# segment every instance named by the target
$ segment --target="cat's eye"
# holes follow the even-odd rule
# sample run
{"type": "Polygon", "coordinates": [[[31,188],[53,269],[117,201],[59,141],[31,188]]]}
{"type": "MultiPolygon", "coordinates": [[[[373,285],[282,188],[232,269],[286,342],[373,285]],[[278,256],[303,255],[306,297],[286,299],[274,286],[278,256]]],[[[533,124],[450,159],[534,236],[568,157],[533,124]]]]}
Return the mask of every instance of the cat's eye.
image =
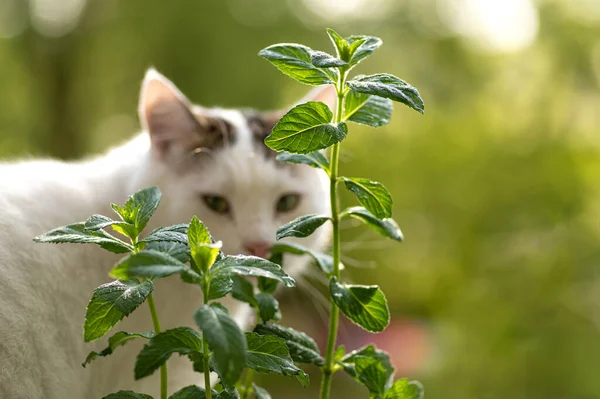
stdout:
{"type": "Polygon", "coordinates": [[[286,194],[280,197],[276,205],[276,210],[281,213],[285,212],[289,212],[296,208],[300,201],[301,195],[294,193],[286,194]]]}
{"type": "Polygon", "coordinates": [[[217,213],[222,214],[228,214],[230,211],[230,206],[228,201],[224,197],[215,195],[203,195],[202,198],[207,207],[217,213]]]}

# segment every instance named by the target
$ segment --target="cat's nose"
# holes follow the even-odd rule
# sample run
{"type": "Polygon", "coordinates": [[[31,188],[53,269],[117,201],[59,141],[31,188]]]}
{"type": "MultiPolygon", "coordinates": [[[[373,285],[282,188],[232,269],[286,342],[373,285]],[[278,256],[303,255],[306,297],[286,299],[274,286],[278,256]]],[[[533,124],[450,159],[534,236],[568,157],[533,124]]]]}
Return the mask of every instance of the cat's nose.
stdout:
{"type": "Polygon", "coordinates": [[[265,258],[268,254],[271,244],[267,242],[263,241],[258,241],[254,242],[250,242],[245,244],[245,248],[248,252],[249,254],[263,258],[265,258]]]}

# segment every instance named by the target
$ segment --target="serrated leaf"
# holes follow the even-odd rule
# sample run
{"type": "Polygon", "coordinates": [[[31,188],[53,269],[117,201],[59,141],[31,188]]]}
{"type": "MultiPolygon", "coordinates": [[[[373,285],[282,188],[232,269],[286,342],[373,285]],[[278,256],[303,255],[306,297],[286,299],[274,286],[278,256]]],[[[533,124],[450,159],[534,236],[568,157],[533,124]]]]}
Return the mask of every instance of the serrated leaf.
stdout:
{"type": "Polygon", "coordinates": [[[110,272],[111,277],[122,279],[134,277],[150,277],[159,278],[168,276],[177,273],[184,273],[189,274],[200,279],[199,275],[194,276],[195,274],[190,267],[177,259],[164,253],[151,250],[145,250],[127,256],[118,262],[110,272]]]}
{"type": "Polygon", "coordinates": [[[322,68],[339,67],[348,65],[348,63],[331,55],[325,52],[313,50],[310,55],[311,61],[312,64],[317,67],[322,68]]]}
{"type": "Polygon", "coordinates": [[[139,338],[149,339],[154,336],[154,332],[132,333],[121,331],[111,336],[108,340],[108,347],[103,350],[99,352],[92,351],[88,355],[82,365],[84,367],[98,357],[104,357],[112,354],[115,349],[119,346],[125,345],[129,341],[139,338]]]}
{"type": "MultiPolygon", "coordinates": [[[[297,244],[279,242],[275,244],[269,249],[272,254],[283,253],[289,253],[297,255],[309,255],[314,259],[321,270],[328,274],[332,273],[333,267],[333,259],[330,255],[315,251],[309,249],[297,244]]],[[[340,262],[340,269],[343,269],[343,266],[340,262]]]]}
{"type": "Polygon", "coordinates": [[[146,244],[145,250],[150,251],[160,252],[170,256],[178,260],[183,263],[187,262],[190,258],[189,248],[184,244],[178,242],[170,241],[153,241],[146,244]]]}
{"type": "Polygon", "coordinates": [[[324,363],[324,359],[320,355],[319,349],[315,341],[306,334],[295,330],[291,328],[282,326],[277,324],[267,323],[256,324],[254,332],[263,335],[272,335],[283,339],[289,349],[290,355],[295,362],[302,363],[311,363],[321,367],[324,363]]]}
{"type": "Polygon", "coordinates": [[[388,354],[382,351],[377,349],[371,344],[366,347],[353,351],[345,356],[338,362],[351,377],[368,388],[373,397],[381,398],[383,393],[389,386],[394,373],[394,369],[392,365],[388,354]]]}
{"type": "Polygon", "coordinates": [[[239,276],[232,276],[233,283],[232,294],[233,298],[238,300],[249,304],[253,307],[257,307],[258,304],[254,295],[254,290],[252,284],[243,277],[239,276]]]}
{"type": "Polygon", "coordinates": [[[202,340],[200,334],[194,330],[188,327],[178,327],[173,329],[167,330],[155,335],[144,347],[140,352],[137,357],[135,365],[135,379],[137,380],[150,375],[168,360],[173,353],[178,353],[182,355],[187,355],[194,352],[202,352],[202,340]]]}
{"type": "Polygon", "coordinates": [[[383,293],[378,286],[373,286],[342,284],[341,285],[334,276],[330,281],[330,290],[331,296],[334,302],[349,319],[366,330],[372,332],[381,332],[389,323],[390,317],[386,299],[383,293]]]}
{"type": "Polygon", "coordinates": [[[347,131],[347,126],[343,121],[338,124],[332,123],[333,114],[327,105],[321,102],[316,102],[312,101],[295,106],[279,120],[265,140],[265,144],[270,148],[278,152],[285,151],[297,154],[308,154],[323,149],[327,148],[336,143],[341,141],[346,137],[347,131]]]}
{"type": "Polygon", "coordinates": [[[216,262],[210,270],[210,277],[238,275],[258,277],[260,276],[277,280],[282,282],[288,287],[296,286],[293,278],[286,274],[280,266],[274,263],[258,257],[238,255],[236,256],[226,256],[222,259],[216,262]]]}
{"type": "Polygon", "coordinates": [[[350,66],[354,66],[370,55],[382,45],[382,39],[372,36],[359,35],[355,35],[345,38],[348,44],[350,57],[351,57],[348,63],[350,66]]]}
{"type": "Polygon", "coordinates": [[[154,399],[149,395],[144,394],[133,392],[135,391],[125,391],[123,390],[116,393],[112,393],[102,398],[105,399],[154,399]]]}
{"type": "Polygon", "coordinates": [[[259,316],[263,322],[267,322],[271,320],[279,321],[281,319],[281,315],[279,307],[279,303],[276,298],[272,295],[267,293],[260,292],[255,295],[255,297],[259,311],[259,316]]]}
{"type": "Polygon", "coordinates": [[[213,264],[219,253],[222,246],[221,241],[214,243],[212,242],[212,238],[208,230],[204,224],[200,222],[198,218],[195,215],[189,225],[188,234],[188,242],[192,260],[192,267],[198,274],[206,272],[213,264]]]}
{"type": "Polygon", "coordinates": [[[393,201],[391,196],[387,189],[381,183],[362,178],[350,178],[342,177],[343,180],[347,189],[353,193],[364,207],[376,217],[380,219],[390,218],[392,214],[392,209],[393,201]]]}
{"type": "Polygon", "coordinates": [[[125,253],[133,251],[133,247],[112,236],[103,230],[91,231],[86,231],[84,222],[74,224],[65,226],[54,229],[44,234],[34,238],[34,241],[40,243],[91,243],[96,244],[109,251],[118,254],[125,253]]]}
{"type": "Polygon", "coordinates": [[[137,192],[128,198],[123,207],[112,204],[111,206],[122,219],[125,222],[132,224],[136,227],[137,232],[143,231],[151,217],[156,210],[160,202],[161,196],[160,190],[156,187],[150,187],[137,192]]]}
{"type": "Polygon", "coordinates": [[[330,219],[328,216],[313,214],[304,215],[278,228],[276,235],[276,239],[279,240],[286,237],[295,237],[302,238],[310,236],[314,231],[330,219]]]}
{"type": "Polygon", "coordinates": [[[362,75],[356,77],[347,83],[350,88],[355,91],[361,93],[374,95],[390,99],[405,104],[421,113],[424,113],[424,103],[417,89],[406,82],[390,74],[377,74],[368,76],[362,75]]]}
{"type": "Polygon", "coordinates": [[[327,31],[329,37],[336,50],[337,56],[341,59],[347,62],[350,59],[348,51],[348,44],[346,40],[340,35],[332,29],[328,28],[327,31]]]}
{"type": "Polygon", "coordinates": [[[173,226],[161,227],[154,230],[145,237],[139,241],[142,242],[160,242],[164,241],[181,243],[187,245],[188,241],[187,236],[188,224],[178,224],[173,226]]]}
{"type": "Polygon", "coordinates": [[[345,210],[345,212],[352,217],[361,220],[371,228],[379,233],[383,236],[399,241],[403,241],[403,234],[395,221],[391,218],[379,219],[362,207],[352,207],[345,210]]]}
{"type": "Polygon", "coordinates": [[[192,386],[187,386],[179,390],[167,398],[169,399],[206,399],[206,393],[204,389],[194,385],[190,385],[192,386]]]}
{"type": "Polygon", "coordinates": [[[378,127],[386,125],[390,121],[393,109],[392,102],[390,99],[384,98],[377,96],[359,93],[352,90],[345,97],[344,108],[344,120],[348,120],[373,127],[378,127]]]}
{"type": "Polygon", "coordinates": [[[293,154],[284,152],[277,154],[276,159],[280,161],[297,164],[305,164],[315,168],[324,169],[328,174],[330,166],[328,161],[323,154],[319,152],[315,152],[307,154],[293,154]]]}
{"type": "Polygon", "coordinates": [[[385,393],[383,399],[423,399],[424,394],[424,390],[422,384],[417,381],[410,381],[407,379],[400,379],[395,382],[385,393]]]}
{"type": "Polygon", "coordinates": [[[210,280],[208,300],[213,300],[218,299],[223,297],[233,290],[234,286],[234,283],[231,277],[227,276],[218,276],[210,280]]]}
{"type": "Polygon", "coordinates": [[[255,333],[246,333],[246,337],[248,346],[248,356],[246,366],[261,373],[275,373],[287,376],[297,376],[298,380],[305,386],[307,377],[303,370],[294,365],[284,340],[275,336],[269,335],[262,336],[255,333]]]}
{"type": "Polygon", "coordinates": [[[86,231],[97,231],[105,228],[110,226],[113,230],[129,238],[133,239],[137,237],[139,233],[135,225],[126,222],[120,221],[115,221],[105,216],[101,215],[93,215],[84,222],[86,231]]]}
{"type": "Polygon", "coordinates": [[[306,46],[298,44],[274,44],[260,51],[258,55],[266,59],[285,74],[302,83],[316,86],[334,83],[330,76],[336,77],[334,70],[324,70],[313,65],[311,61],[311,55],[313,50],[306,46]]]}
{"type": "Polygon", "coordinates": [[[269,394],[267,390],[253,383],[253,387],[255,394],[256,398],[254,399],[271,399],[271,395],[269,394]]]}
{"type": "Polygon", "coordinates": [[[203,305],[194,313],[194,320],[203,332],[203,336],[208,343],[213,353],[215,363],[219,371],[222,382],[227,386],[232,386],[239,378],[246,363],[247,351],[246,339],[237,324],[220,308],[207,305],[203,305]]]}
{"type": "Polygon", "coordinates": [[[113,282],[102,285],[95,289],[87,307],[84,326],[84,341],[87,342],[103,337],[113,326],[136,309],[140,305],[141,305],[152,291],[154,287],[152,281],[148,280],[141,283],[134,280],[128,280],[122,281],[118,280],[113,282]]]}
{"type": "Polygon", "coordinates": [[[240,397],[239,393],[235,387],[229,387],[218,393],[213,397],[216,399],[240,399],[240,397]]]}

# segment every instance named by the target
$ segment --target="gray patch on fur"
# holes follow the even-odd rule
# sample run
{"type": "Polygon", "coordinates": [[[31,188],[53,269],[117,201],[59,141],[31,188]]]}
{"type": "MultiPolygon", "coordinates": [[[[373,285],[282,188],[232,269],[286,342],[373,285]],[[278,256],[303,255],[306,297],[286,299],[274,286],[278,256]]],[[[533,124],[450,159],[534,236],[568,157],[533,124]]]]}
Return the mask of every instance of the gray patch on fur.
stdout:
{"type": "Polygon", "coordinates": [[[265,139],[271,132],[278,120],[277,116],[272,112],[261,112],[250,109],[248,110],[242,110],[242,115],[246,118],[247,124],[252,134],[253,141],[255,148],[267,158],[275,158],[277,152],[267,147],[264,142],[265,139]]]}

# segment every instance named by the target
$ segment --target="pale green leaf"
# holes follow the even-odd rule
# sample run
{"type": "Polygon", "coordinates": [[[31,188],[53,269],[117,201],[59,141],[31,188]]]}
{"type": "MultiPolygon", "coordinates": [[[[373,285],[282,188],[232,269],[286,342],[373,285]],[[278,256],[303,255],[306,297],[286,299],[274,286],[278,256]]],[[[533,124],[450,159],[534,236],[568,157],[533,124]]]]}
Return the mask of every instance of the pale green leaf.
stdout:
{"type": "Polygon", "coordinates": [[[110,272],[111,277],[122,279],[134,277],[150,277],[159,278],[168,276],[177,273],[195,274],[190,267],[177,259],[165,253],[159,252],[152,250],[145,250],[127,256],[118,262],[110,272]]]}
{"type": "Polygon", "coordinates": [[[372,332],[381,332],[389,324],[390,316],[387,302],[383,293],[378,286],[352,285],[348,284],[340,284],[334,277],[330,281],[330,291],[332,299],[342,312],[352,321],[366,330],[372,332]]]}
{"type": "Polygon", "coordinates": [[[324,70],[313,65],[311,61],[311,55],[313,51],[309,47],[298,44],[274,44],[260,51],[258,55],[266,59],[285,74],[302,83],[316,86],[335,83],[330,76],[336,77],[333,70],[324,70]]]}
{"type": "Polygon", "coordinates": [[[360,93],[369,94],[391,99],[391,100],[403,103],[423,114],[424,110],[424,103],[417,89],[406,82],[390,74],[377,74],[368,76],[362,75],[358,76],[348,82],[348,86],[353,90],[360,93]]]}
{"type": "Polygon", "coordinates": [[[350,57],[351,57],[348,63],[350,66],[354,66],[370,55],[382,45],[382,39],[372,36],[356,35],[345,38],[348,44],[350,57]]]}
{"type": "Polygon", "coordinates": [[[423,399],[424,393],[424,389],[421,383],[417,381],[410,381],[407,379],[400,379],[395,382],[385,393],[383,399],[423,399]]]}
{"type": "Polygon", "coordinates": [[[392,218],[379,219],[362,207],[352,207],[345,210],[345,213],[353,217],[362,221],[374,230],[378,232],[383,236],[399,241],[403,241],[403,235],[396,222],[392,218]]]}
{"type": "Polygon", "coordinates": [[[350,178],[342,177],[343,180],[347,189],[355,194],[361,204],[362,205],[377,218],[382,219],[388,218],[392,216],[392,209],[393,201],[391,196],[387,189],[380,183],[362,178],[350,178]]]}
{"type": "Polygon", "coordinates": [[[296,164],[305,164],[315,168],[319,168],[325,170],[328,174],[330,166],[328,161],[325,157],[321,152],[315,152],[307,154],[292,154],[285,152],[277,154],[276,158],[277,160],[296,164]]]}
{"type": "Polygon", "coordinates": [[[346,95],[344,106],[344,120],[347,120],[374,127],[379,127],[385,125],[390,121],[393,109],[392,102],[390,99],[384,98],[377,96],[359,93],[352,90],[346,95]]]}

